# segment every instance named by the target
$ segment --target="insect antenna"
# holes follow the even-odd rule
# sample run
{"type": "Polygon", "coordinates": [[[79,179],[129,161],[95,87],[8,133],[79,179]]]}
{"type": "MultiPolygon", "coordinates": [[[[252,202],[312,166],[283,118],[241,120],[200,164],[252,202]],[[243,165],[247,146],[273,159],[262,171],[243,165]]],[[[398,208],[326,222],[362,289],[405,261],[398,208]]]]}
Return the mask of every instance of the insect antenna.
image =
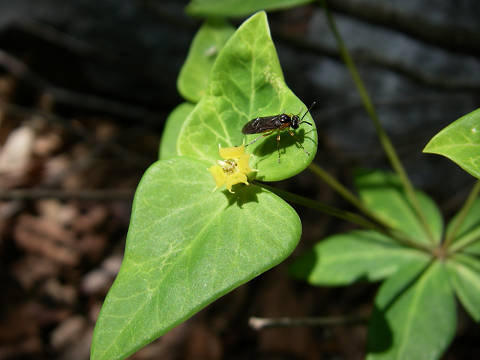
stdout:
{"type": "Polygon", "coordinates": [[[314,101],[306,111],[302,117],[301,118],[298,124],[305,123],[310,124],[308,125],[313,126],[310,122],[304,121],[302,121],[303,119],[309,111],[313,108],[316,103],[316,101],[314,101]]]}

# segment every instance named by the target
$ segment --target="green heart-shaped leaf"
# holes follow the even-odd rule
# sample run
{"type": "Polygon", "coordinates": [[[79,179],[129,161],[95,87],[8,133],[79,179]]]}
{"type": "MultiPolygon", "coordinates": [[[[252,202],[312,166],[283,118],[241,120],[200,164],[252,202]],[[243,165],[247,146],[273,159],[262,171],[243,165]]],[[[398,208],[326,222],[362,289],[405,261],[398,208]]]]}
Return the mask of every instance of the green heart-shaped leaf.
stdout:
{"type": "Polygon", "coordinates": [[[160,143],[159,154],[159,159],[163,160],[177,156],[177,150],[176,145],[181,128],[183,124],[189,115],[194,109],[195,105],[188,103],[182,103],[175,108],[170,114],[167,119],[165,125],[162,135],[160,143]]]}
{"type": "Polygon", "coordinates": [[[186,8],[187,13],[191,15],[204,16],[234,16],[242,16],[251,14],[259,10],[278,10],[293,7],[311,2],[314,0],[220,0],[192,0],[186,8]]]}
{"type": "MultiPolygon", "coordinates": [[[[372,172],[360,172],[356,175],[355,184],[360,197],[368,208],[393,228],[404,233],[413,241],[420,243],[431,244],[428,235],[417,216],[406,195],[400,182],[395,174],[379,171],[372,172]]],[[[436,243],[440,242],[443,230],[443,219],[440,211],[434,201],[422,192],[416,190],[416,195],[421,209],[432,232],[436,243]]]]}
{"type": "Polygon", "coordinates": [[[138,187],[134,200],[124,259],[119,273],[106,298],[96,325],[92,345],[92,360],[109,360],[122,359],[161,335],[219,297],[277,264],[292,252],[300,237],[301,224],[297,214],[289,205],[275,195],[257,186],[240,184],[233,187],[235,194],[213,190],[215,183],[205,163],[184,157],[158,161],[148,169],[138,187]]]}
{"type": "Polygon", "coordinates": [[[433,153],[445,156],[454,162],[475,177],[480,179],[480,108],[455,121],[435,135],[426,146],[423,151],[427,153],[433,153]]]}
{"type": "MultiPolygon", "coordinates": [[[[207,93],[198,104],[182,127],[177,144],[178,154],[193,157],[213,163],[218,157],[218,144],[223,147],[237,146],[246,140],[241,130],[247,122],[259,116],[269,116],[284,113],[301,113],[306,111],[306,107],[291,91],[285,83],[275,49],[271,39],[265,12],[260,12],[245,21],[225,45],[221,51],[212,69],[207,93]]],[[[268,137],[259,140],[246,148],[252,155],[250,166],[258,170],[255,178],[266,181],[282,180],[303,171],[313,159],[317,146],[317,134],[314,127],[304,123],[295,132],[295,137],[290,136],[288,132],[283,130],[279,144],[281,156],[279,161],[277,150],[276,132],[268,137]],[[299,144],[303,145],[307,155],[299,144]]],[[[315,125],[309,113],[303,119],[315,125]]],[[[248,136],[246,144],[258,135],[248,136]]]]}
{"type": "Polygon", "coordinates": [[[447,266],[452,284],[459,299],[464,307],[478,323],[480,320],[480,261],[476,258],[470,256],[459,254],[458,253],[447,261],[447,266]]]}
{"type": "Polygon", "coordinates": [[[375,307],[370,322],[368,334],[368,354],[367,359],[438,359],[454,337],[456,326],[456,305],[454,296],[444,264],[438,261],[431,264],[426,268],[426,260],[414,262],[405,266],[394,275],[385,281],[380,288],[375,300],[375,307]]]}
{"type": "Polygon", "coordinates": [[[348,233],[334,235],[324,239],[315,245],[313,249],[295,261],[290,268],[290,272],[294,277],[303,279],[314,285],[323,285],[330,286],[347,285],[359,280],[376,281],[389,276],[410,261],[417,259],[428,260],[429,256],[425,253],[411,248],[400,246],[391,239],[381,234],[371,231],[353,231],[348,233]]]}
{"type": "Polygon", "coordinates": [[[235,29],[224,20],[216,18],[207,20],[200,29],[193,40],[186,60],[180,72],[177,82],[177,86],[178,90],[183,97],[188,100],[195,103],[199,101],[205,94],[211,69],[218,54],[221,49],[230,36],[234,33],[235,29]]]}

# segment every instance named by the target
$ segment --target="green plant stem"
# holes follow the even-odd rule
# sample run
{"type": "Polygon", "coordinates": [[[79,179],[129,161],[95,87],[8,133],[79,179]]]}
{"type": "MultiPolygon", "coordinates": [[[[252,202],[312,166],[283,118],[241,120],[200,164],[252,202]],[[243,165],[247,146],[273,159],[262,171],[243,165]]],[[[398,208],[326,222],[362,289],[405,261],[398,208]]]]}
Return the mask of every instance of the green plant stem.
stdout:
{"type": "Polygon", "coordinates": [[[451,247],[447,249],[447,254],[452,254],[461,251],[461,250],[475,242],[480,241],[480,234],[473,234],[475,235],[468,236],[468,235],[464,237],[460,240],[454,243],[453,243],[451,247]]]}
{"type": "Polygon", "coordinates": [[[398,175],[404,187],[406,194],[416,213],[431,242],[436,243],[433,234],[423,212],[420,207],[413,187],[404,169],[388,136],[384,130],[380,122],[368,93],[345,44],[337,28],[333,18],[328,8],[325,0],[319,0],[324,7],[327,19],[338,45],[340,54],[350,73],[361,97],[367,113],[372,120],[382,146],[393,168],[398,175]]]}
{"type": "Polygon", "coordinates": [[[470,210],[475,200],[478,196],[480,192],[480,181],[477,181],[470,192],[463,206],[459,212],[457,219],[451,231],[447,233],[443,247],[447,249],[455,238],[464,221],[470,210]]]}
{"type": "Polygon", "coordinates": [[[383,231],[380,226],[359,215],[327,205],[317,201],[273,187],[256,181],[256,184],[276,194],[285,200],[300,205],[325,213],[353,223],[366,228],[374,230],[383,231]]]}
{"type": "Polygon", "coordinates": [[[357,196],[356,196],[321,167],[314,163],[309,164],[309,169],[322,180],[328,185],[334,189],[340,196],[350,203],[367,216],[372,220],[380,225],[385,228],[391,228],[389,224],[386,223],[375,214],[363,204],[357,196]]]}
{"type": "Polygon", "coordinates": [[[389,228],[385,228],[380,225],[369,220],[357,214],[330,206],[314,200],[276,188],[260,182],[254,181],[255,184],[272,192],[283,198],[284,200],[313,209],[350,222],[368,229],[376,231],[392,238],[401,245],[410,247],[430,253],[433,251],[430,248],[422,244],[416,243],[407,238],[399,232],[389,228]]]}

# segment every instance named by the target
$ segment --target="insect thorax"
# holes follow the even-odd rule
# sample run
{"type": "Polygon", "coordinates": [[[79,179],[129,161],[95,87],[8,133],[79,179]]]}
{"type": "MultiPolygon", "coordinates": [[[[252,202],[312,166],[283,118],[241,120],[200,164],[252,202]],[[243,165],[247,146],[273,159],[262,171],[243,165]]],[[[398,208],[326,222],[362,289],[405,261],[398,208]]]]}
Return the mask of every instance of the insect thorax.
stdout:
{"type": "Polygon", "coordinates": [[[277,124],[280,128],[280,126],[286,124],[290,124],[292,120],[291,119],[291,115],[287,114],[282,114],[278,116],[277,120],[277,124]]]}
{"type": "Polygon", "coordinates": [[[300,120],[298,115],[293,115],[292,117],[291,115],[291,119],[290,123],[291,122],[290,126],[294,129],[297,129],[299,126],[300,120]]]}

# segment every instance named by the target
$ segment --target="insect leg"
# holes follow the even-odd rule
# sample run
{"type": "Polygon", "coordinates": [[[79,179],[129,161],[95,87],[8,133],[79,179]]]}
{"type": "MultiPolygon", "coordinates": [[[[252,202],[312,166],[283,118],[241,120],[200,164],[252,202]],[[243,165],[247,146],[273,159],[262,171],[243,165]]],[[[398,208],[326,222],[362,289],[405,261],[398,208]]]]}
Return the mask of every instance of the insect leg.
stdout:
{"type": "Polygon", "coordinates": [[[308,157],[310,154],[310,153],[306,151],[302,144],[299,142],[293,131],[289,130],[289,134],[293,137],[298,145],[300,145],[300,146],[307,155],[308,157]]]}
{"type": "Polygon", "coordinates": [[[277,139],[277,147],[278,159],[278,163],[280,163],[280,153],[279,149],[280,139],[280,129],[278,129],[277,134],[276,141],[277,139]]]}
{"type": "Polygon", "coordinates": [[[262,137],[265,137],[273,133],[274,130],[268,132],[266,132],[257,137],[253,140],[244,146],[248,146],[254,143],[259,139],[262,137]]]}

